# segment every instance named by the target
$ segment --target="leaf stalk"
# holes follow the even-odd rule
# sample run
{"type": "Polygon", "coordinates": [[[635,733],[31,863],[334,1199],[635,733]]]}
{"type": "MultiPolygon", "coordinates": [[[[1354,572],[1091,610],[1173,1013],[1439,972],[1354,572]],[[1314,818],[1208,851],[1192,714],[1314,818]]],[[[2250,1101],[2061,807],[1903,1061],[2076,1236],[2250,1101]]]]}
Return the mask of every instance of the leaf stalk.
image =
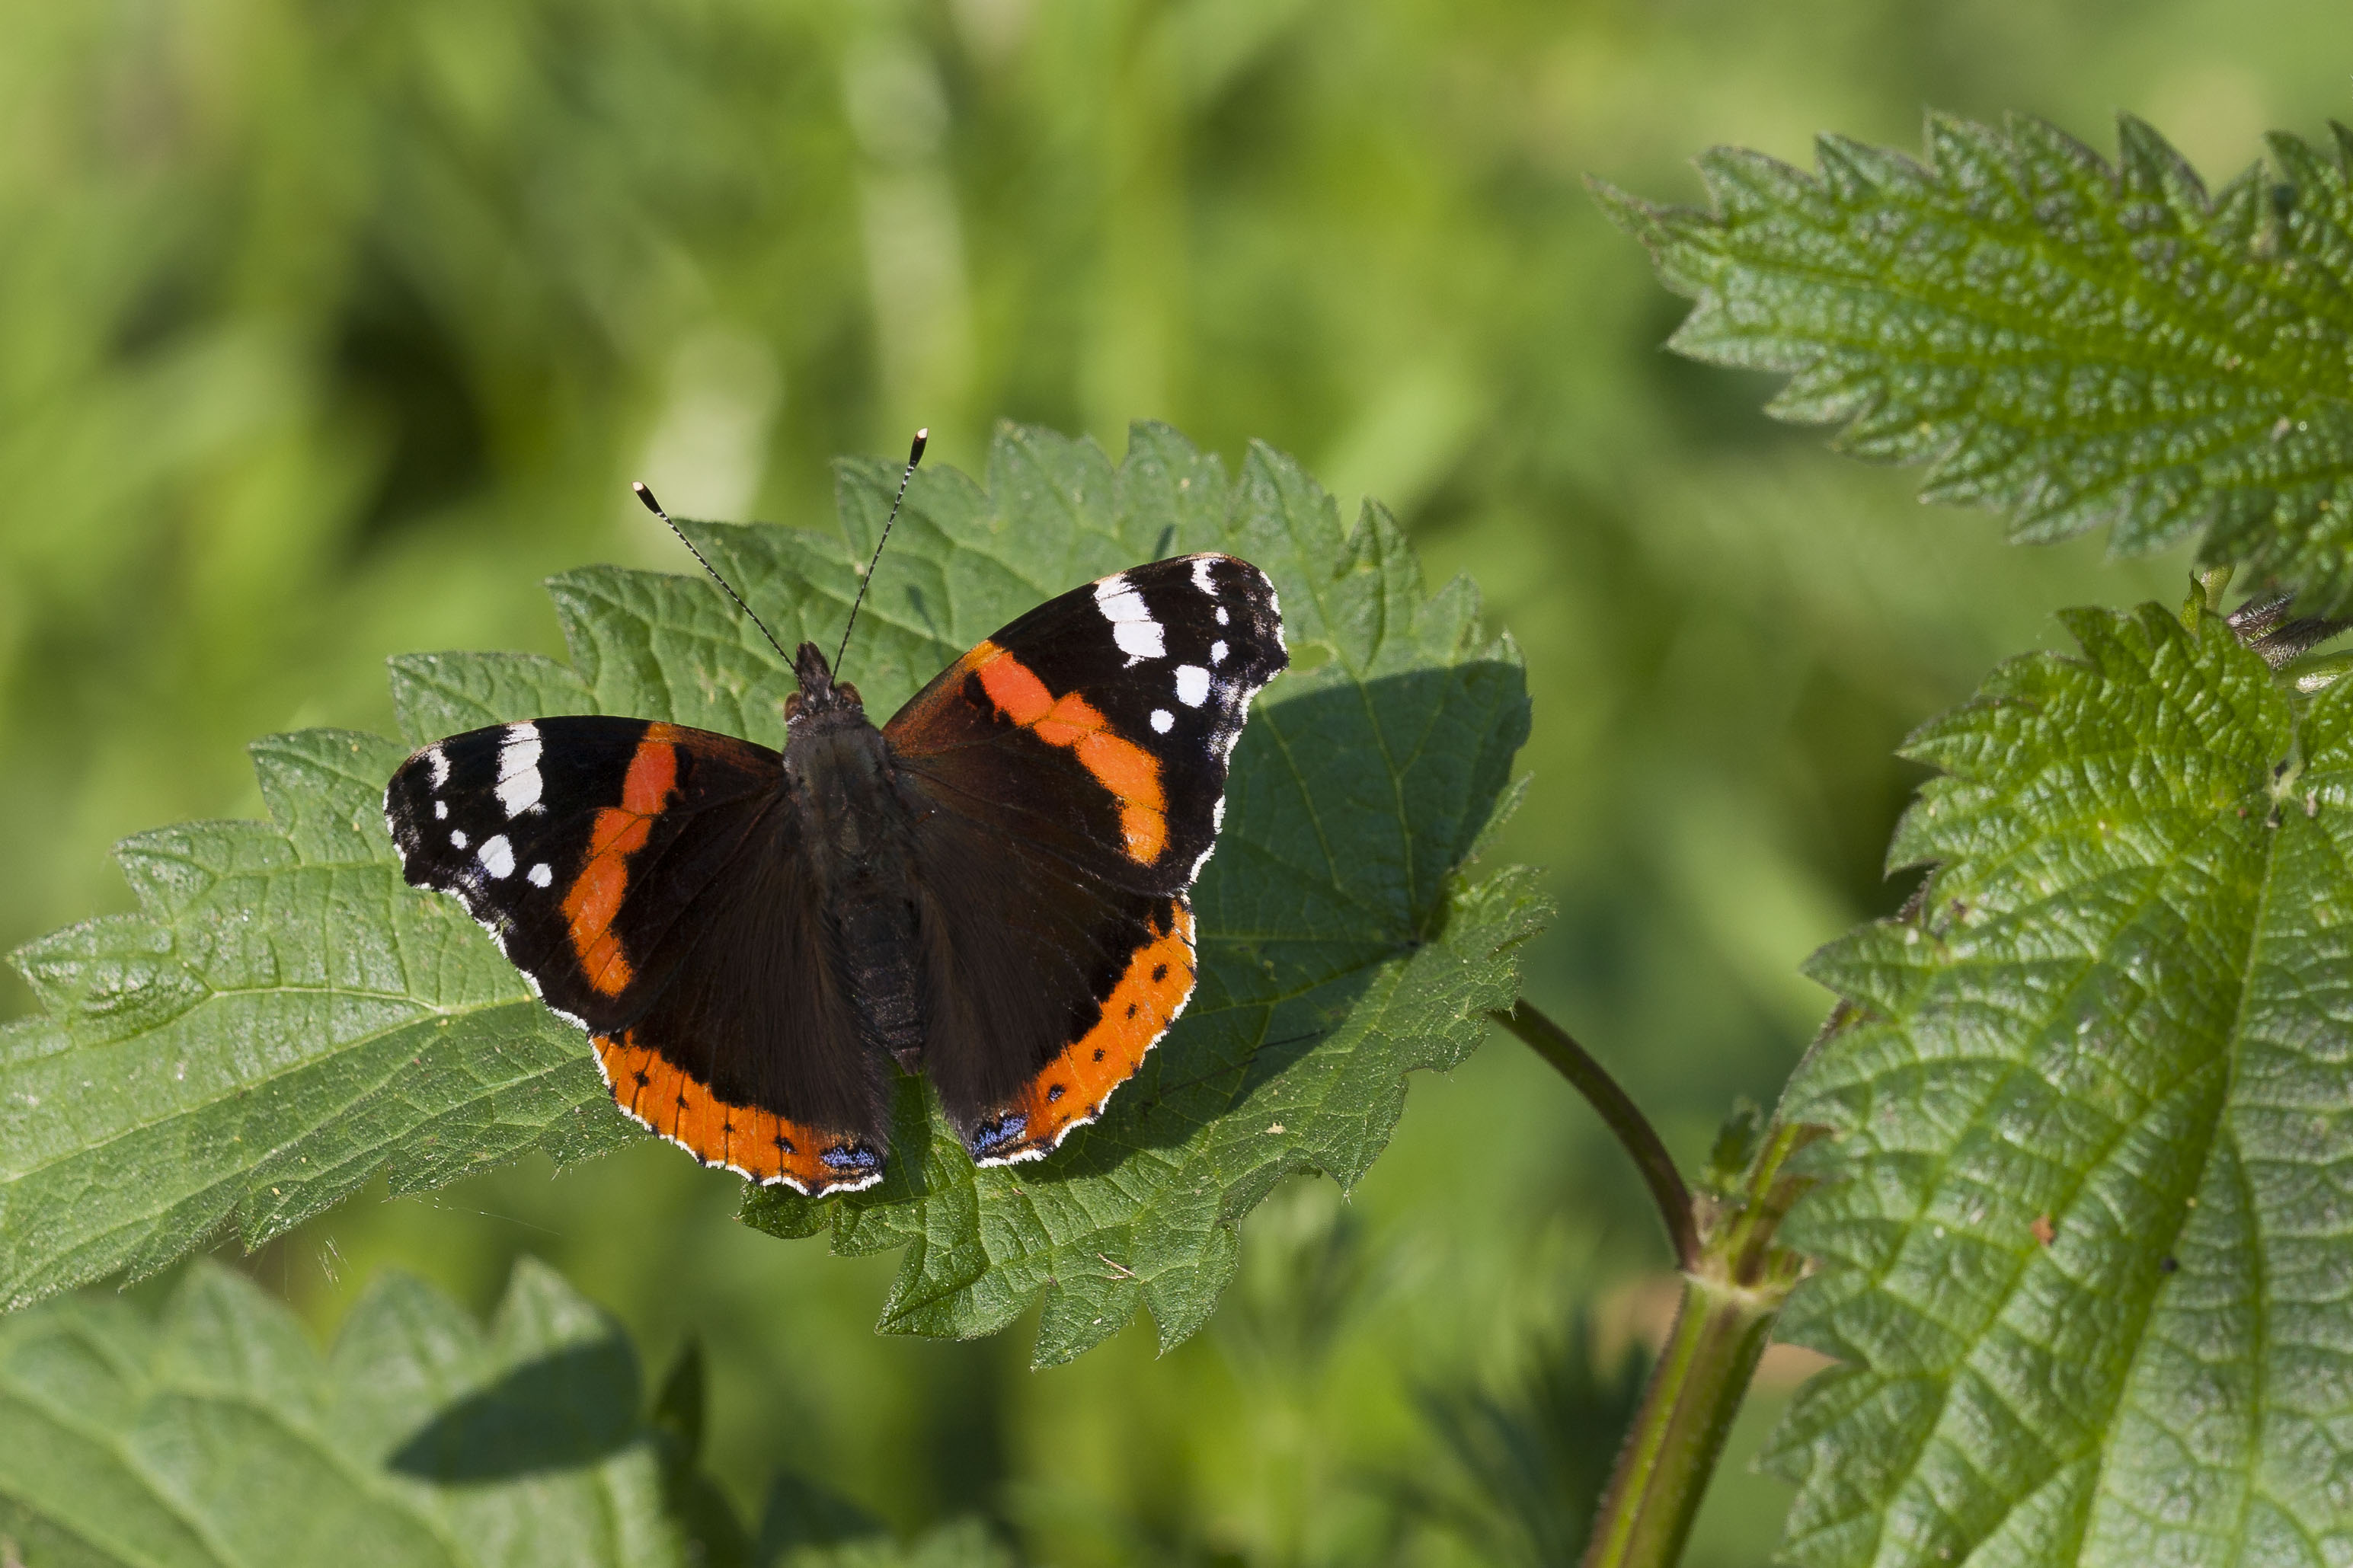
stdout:
{"type": "Polygon", "coordinates": [[[1621,1087],[1572,1036],[1523,997],[1510,1008],[1491,1010],[1490,1018],[1531,1047],[1575,1087],[1603,1120],[1638,1167],[1655,1201],[1675,1252],[1678,1268],[1690,1272],[1701,1259],[1701,1237],[1693,1195],[1654,1128],[1621,1087]]]}

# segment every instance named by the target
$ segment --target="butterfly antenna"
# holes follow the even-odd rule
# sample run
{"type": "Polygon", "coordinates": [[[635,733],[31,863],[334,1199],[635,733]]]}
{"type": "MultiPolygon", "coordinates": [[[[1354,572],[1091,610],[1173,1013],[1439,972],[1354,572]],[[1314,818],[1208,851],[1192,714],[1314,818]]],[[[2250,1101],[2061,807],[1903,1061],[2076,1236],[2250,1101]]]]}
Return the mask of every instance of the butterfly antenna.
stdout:
{"type": "Polygon", "coordinates": [[[761,632],[788,666],[792,664],[792,658],[739,594],[723,578],[661,507],[649,488],[641,482],[633,482],[632,489],[642,504],[670,528],[710,575],[761,632]]]}
{"type": "Polygon", "coordinates": [[[889,515],[872,557],[863,576],[833,662],[838,675],[849,636],[860,605],[913,476],[923,457],[928,438],[928,429],[916,431],[912,443],[909,458],[889,515]]]}

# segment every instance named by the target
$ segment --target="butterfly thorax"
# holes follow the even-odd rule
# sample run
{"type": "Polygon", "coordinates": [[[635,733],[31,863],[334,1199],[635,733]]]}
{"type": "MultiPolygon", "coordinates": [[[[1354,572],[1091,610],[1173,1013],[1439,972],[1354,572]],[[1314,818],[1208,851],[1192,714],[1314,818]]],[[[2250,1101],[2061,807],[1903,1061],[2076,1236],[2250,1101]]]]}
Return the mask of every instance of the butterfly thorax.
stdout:
{"type": "Polygon", "coordinates": [[[886,740],[866,716],[855,687],[833,681],[820,649],[803,643],[795,660],[802,689],[787,705],[788,736],[783,757],[786,805],[795,819],[796,837],[820,893],[820,914],[839,981],[849,996],[870,1042],[893,1054],[913,1069],[924,1037],[917,960],[921,947],[910,808],[900,788],[886,740]]]}
{"type": "Polygon", "coordinates": [[[887,743],[847,688],[832,688],[822,701],[788,705],[788,735],[782,760],[786,796],[797,818],[803,844],[820,854],[818,868],[829,879],[853,873],[886,853],[906,815],[897,796],[887,743]]]}

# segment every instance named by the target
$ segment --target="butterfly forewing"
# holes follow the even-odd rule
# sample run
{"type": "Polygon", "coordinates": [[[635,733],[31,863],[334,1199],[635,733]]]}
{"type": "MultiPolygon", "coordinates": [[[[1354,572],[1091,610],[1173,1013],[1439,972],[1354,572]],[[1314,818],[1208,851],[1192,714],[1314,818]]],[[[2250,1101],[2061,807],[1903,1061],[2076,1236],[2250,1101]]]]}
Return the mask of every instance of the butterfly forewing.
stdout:
{"type": "Polygon", "coordinates": [[[1254,695],[1287,664],[1275,590],[1259,568],[1231,556],[1201,553],[1130,569],[1059,596],[1019,618],[948,667],[884,728],[901,763],[953,809],[1017,824],[1105,880],[1166,893],[1180,892],[1197,879],[1219,829],[1229,759],[1254,695]]]}
{"type": "Polygon", "coordinates": [[[420,750],[396,773],[386,792],[386,819],[410,882],[456,895],[555,1009],[594,1031],[627,1025],[662,978],[647,963],[659,938],[733,856],[776,788],[776,754],[728,737],[634,719],[575,716],[492,727],[454,736],[420,750]]]}

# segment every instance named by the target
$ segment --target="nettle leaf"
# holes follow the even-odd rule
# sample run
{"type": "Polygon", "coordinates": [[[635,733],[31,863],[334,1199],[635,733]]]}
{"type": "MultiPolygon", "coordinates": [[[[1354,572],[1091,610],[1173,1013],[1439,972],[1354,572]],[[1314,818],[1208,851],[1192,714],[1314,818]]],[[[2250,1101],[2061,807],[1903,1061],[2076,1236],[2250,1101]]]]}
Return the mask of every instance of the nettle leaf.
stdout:
{"type": "MultiPolygon", "coordinates": [[[[767,1188],[746,1202],[748,1221],[787,1237],[829,1226],[837,1251],[906,1250],[881,1322],[886,1330],[967,1337],[1000,1329],[1043,1296],[1037,1359],[1072,1357],[1149,1310],[1168,1346],[1203,1323],[1237,1262],[1235,1223],[1285,1174],[1318,1170],[1351,1184],[1378,1153],[1402,1109],[1406,1072],[1459,1063],[1483,1035],[1483,1009],[1508,1004],[1516,981],[1511,953],[1542,913],[1528,878],[1510,871],[1473,886],[1461,873],[1491,817],[1528,721],[1516,650],[1479,629],[1474,593],[1461,581],[1428,596],[1402,536],[1377,508],[1349,535],[1331,499],[1284,458],[1254,447],[1238,486],[1167,430],[1140,426],[1119,471],[1091,446],[1009,431],[992,452],[988,497],[948,479],[953,534],[932,508],[917,590],[880,587],[906,649],[861,665],[860,685],[889,670],[887,708],[1011,614],[1069,584],[1154,556],[1215,547],[1256,562],[1277,584],[1294,668],[1260,698],[1234,758],[1225,829],[1195,897],[1203,964],[1189,1008],[1100,1121],[1043,1166],[976,1168],[912,1084],[903,1086],[895,1162],[877,1189],[815,1202],[767,1188]]],[[[886,471],[874,469],[854,488],[877,522],[886,471]]]]}
{"type": "Polygon", "coordinates": [[[1912,910],[1823,949],[1810,972],[1845,1000],[1790,1089],[1782,1115],[1833,1126],[1832,1185],[1799,1205],[1788,1238],[1825,1265],[1794,1298],[1778,1331],[1848,1362],[1799,1395],[1767,1460],[1800,1484],[1783,1550],[1799,1563],[2338,1562],[2353,1545],[2353,1321],[2346,1308],[2353,1226],[2353,684],[2306,700],[2211,616],[2191,626],[2153,605],[2129,615],[2080,609],[2066,617],[2084,656],[2031,655],[2001,668],[1974,701],[1916,732],[1909,754],[1941,769],[1900,826],[1891,860],[1936,866],[1912,910]]]}
{"type": "Polygon", "coordinates": [[[252,1246],[348,1195],[385,1169],[396,1194],[436,1186],[536,1147],[565,1160],[613,1146],[626,1134],[574,1032],[554,1019],[457,906],[419,897],[403,883],[382,824],[382,789],[407,749],[373,735],[319,730],[258,742],[252,754],[272,821],[187,824],[130,838],[117,851],[141,912],[92,921],[27,945],[14,956],[46,1011],[0,1028],[0,1302],[10,1307],[121,1269],[143,1276],[171,1262],[233,1220],[252,1246]]]}
{"type": "Polygon", "coordinates": [[[901,1543],[881,1534],[823,1546],[794,1546],[763,1561],[782,1568],[1016,1568],[1019,1559],[979,1520],[963,1520],[937,1528],[910,1542],[901,1543]]]}
{"type": "Polygon", "coordinates": [[[462,1568],[525,1563],[667,1564],[682,1562],[681,1537],[665,1512],[665,1451],[655,1428],[640,1416],[638,1363],[619,1328],[543,1267],[523,1259],[487,1333],[446,1298],[405,1275],[378,1279],[346,1319],[332,1354],[319,1355],[292,1313],[242,1277],[206,1263],[190,1271],[156,1320],[124,1301],[62,1301],[0,1321],[0,1557],[9,1563],[141,1565],[294,1563],[462,1568]]]}
{"type": "Polygon", "coordinates": [[[2150,126],[2126,116],[2115,166],[2042,121],[2015,117],[2002,130],[1933,116],[1926,129],[1929,164],[1832,136],[1820,140],[1813,176],[1753,153],[1720,148],[1699,160],[1715,209],[1658,207],[1597,185],[1606,206],[1651,249],[1663,282],[1698,302],[1670,344],[1698,360],[1793,374],[1769,411],[1791,421],[1845,425],[1839,446],[1860,458],[1932,464],[1924,498],[2007,509],[2019,540],[2052,540],[2110,522],[2117,552],[2150,552],[2202,531],[2205,560],[2242,564],[2308,593],[2320,611],[2353,603],[2353,131],[2337,128],[2335,158],[2290,135],[2271,138],[2278,184],[2252,169],[2213,196],[2150,126]]]}
{"type": "MultiPolygon", "coordinates": [[[[1120,466],[1091,444],[1008,427],[991,447],[987,487],[944,468],[918,474],[846,661],[871,711],[887,713],[967,647],[1050,595],[1137,562],[1199,549],[1227,549],[1265,568],[1280,590],[1294,667],[1260,699],[1233,761],[1224,833],[1196,896],[1203,973],[1191,1007],[1104,1117],[1041,1165],[976,1170],[913,1080],[902,1083],[891,1177],[869,1193],[813,1203],[773,1191],[752,1195],[744,1217],[780,1236],[829,1230],[838,1251],[907,1248],[882,1326],[934,1335],[992,1332],[1042,1299],[1039,1359],[1073,1356],[1147,1309],[1171,1343],[1204,1321],[1236,1260],[1234,1225],[1285,1173],[1316,1170],[1352,1183],[1377,1154],[1401,1110],[1407,1071],[1460,1062],[1516,988],[1513,951],[1543,916],[1524,873],[1468,881],[1463,869],[1495,812],[1529,716],[1517,651],[1483,631],[1467,583],[1427,594],[1398,530],[1376,508],[1350,532],[1329,498],[1284,458],[1254,447],[1238,482],[1166,428],[1140,425],[1120,466]]],[[[182,829],[125,849],[145,912],[76,929],[21,954],[48,1012],[0,1036],[0,1280],[13,1301],[115,1270],[155,1268],[231,1218],[255,1241],[338,1199],[384,1164],[405,1191],[537,1147],[571,1158],[635,1133],[608,1104],[580,1036],[545,1012],[454,902],[405,887],[380,823],[380,791],[406,748],[365,737],[317,733],[267,743],[260,752],[274,823],[182,829]]],[[[491,722],[586,710],[671,720],[781,746],[791,672],[738,611],[702,579],[596,566],[551,584],[572,664],[506,653],[418,656],[395,661],[395,701],[409,744],[491,722]]],[[[847,539],[771,526],[685,525],[785,642],[837,637],[898,475],[883,465],[845,465],[839,490],[847,539]]]]}

